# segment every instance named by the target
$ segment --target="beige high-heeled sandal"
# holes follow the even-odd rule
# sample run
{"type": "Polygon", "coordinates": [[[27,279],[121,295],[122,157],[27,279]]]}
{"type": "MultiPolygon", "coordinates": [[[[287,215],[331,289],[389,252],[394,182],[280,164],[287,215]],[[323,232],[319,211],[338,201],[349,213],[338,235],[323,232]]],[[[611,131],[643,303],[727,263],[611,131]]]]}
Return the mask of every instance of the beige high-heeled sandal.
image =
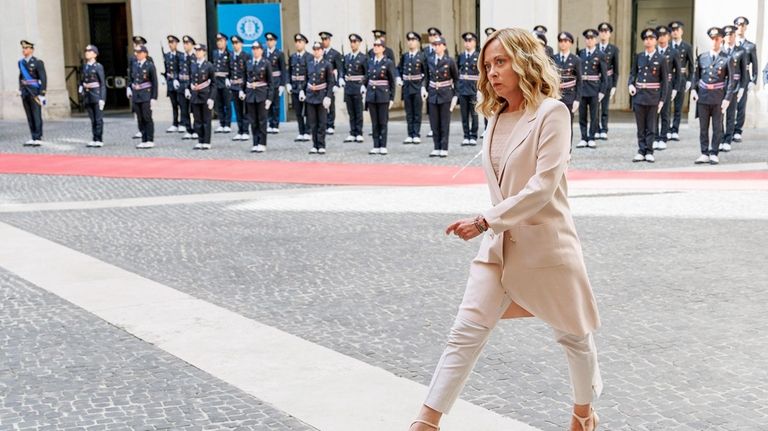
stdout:
{"type": "Polygon", "coordinates": [[[577,419],[581,426],[583,431],[595,431],[599,424],[599,418],[597,414],[594,409],[591,409],[590,416],[583,418],[573,413],[573,417],[577,419]],[[586,424],[589,419],[592,419],[592,428],[587,430],[587,424],[586,424]]]}
{"type": "Polygon", "coordinates": [[[410,429],[414,424],[419,423],[424,424],[433,428],[437,431],[440,431],[440,427],[436,425],[429,422],[423,420],[417,419],[412,422],[409,428],[410,429]]]}

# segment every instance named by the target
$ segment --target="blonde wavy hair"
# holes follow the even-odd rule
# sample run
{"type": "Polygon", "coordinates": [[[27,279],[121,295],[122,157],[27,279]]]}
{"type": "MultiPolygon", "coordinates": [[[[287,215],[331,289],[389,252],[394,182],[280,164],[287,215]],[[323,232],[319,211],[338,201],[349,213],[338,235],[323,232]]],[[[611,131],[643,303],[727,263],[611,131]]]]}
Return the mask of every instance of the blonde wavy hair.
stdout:
{"type": "Polygon", "coordinates": [[[506,106],[506,102],[496,94],[488,78],[484,63],[486,49],[492,41],[497,40],[501,43],[510,58],[512,68],[519,78],[519,86],[523,93],[523,101],[521,109],[528,110],[536,110],[543,100],[549,97],[560,99],[560,93],[559,89],[560,79],[559,74],[553,61],[547,54],[539,39],[526,30],[518,28],[505,28],[496,31],[490,35],[483,45],[479,56],[478,67],[480,74],[478,85],[480,99],[476,106],[476,111],[486,117],[491,117],[499,112],[506,106]]]}

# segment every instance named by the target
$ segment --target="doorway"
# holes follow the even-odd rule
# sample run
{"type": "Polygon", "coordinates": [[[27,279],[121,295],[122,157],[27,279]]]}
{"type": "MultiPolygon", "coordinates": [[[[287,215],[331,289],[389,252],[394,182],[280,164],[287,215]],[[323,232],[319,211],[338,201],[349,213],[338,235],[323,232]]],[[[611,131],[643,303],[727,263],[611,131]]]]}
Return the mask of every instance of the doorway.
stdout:
{"type": "Polygon", "coordinates": [[[107,96],[105,110],[121,110],[129,107],[129,101],[125,93],[125,88],[127,84],[128,52],[128,24],[126,3],[106,3],[88,4],[88,22],[90,42],[99,47],[99,54],[98,61],[104,66],[107,90],[107,96]]]}
{"type": "Polygon", "coordinates": [[[683,39],[689,43],[692,43],[692,37],[694,33],[693,23],[694,11],[694,0],[635,0],[633,5],[634,7],[634,18],[632,36],[632,45],[635,53],[644,50],[642,39],[638,37],[639,32],[645,28],[652,27],[654,28],[660,25],[666,25],[675,20],[681,20],[684,24],[684,28],[683,39]]]}

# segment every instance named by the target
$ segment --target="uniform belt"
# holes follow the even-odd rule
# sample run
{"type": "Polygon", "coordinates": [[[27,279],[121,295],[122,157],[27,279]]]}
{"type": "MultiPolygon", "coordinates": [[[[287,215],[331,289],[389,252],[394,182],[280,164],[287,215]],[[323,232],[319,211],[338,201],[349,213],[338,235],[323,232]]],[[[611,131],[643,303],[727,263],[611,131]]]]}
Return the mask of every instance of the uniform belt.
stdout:
{"type": "Polygon", "coordinates": [[[258,81],[254,82],[251,82],[247,83],[247,87],[253,89],[262,87],[266,87],[268,85],[267,82],[263,81],[258,81]]]}
{"type": "Polygon", "coordinates": [[[168,78],[172,79],[175,78],[175,74],[173,73],[166,73],[167,77],[168,78]]]}
{"type": "Polygon", "coordinates": [[[189,81],[190,77],[190,75],[188,74],[179,74],[179,79],[185,81],[189,81]]]}
{"type": "Polygon", "coordinates": [[[323,90],[327,88],[327,83],[317,84],[319,85],[308,84],[307,86],[310,91],[318,91],[323,90]]]}
{"type": "Polygon", "coordinates": [[[229,73],[230,72],[215,72],[214,75],[216,77],[228,77],[229,73]]]}
{"type": "Polygon", "coordinates": [[[387,80],[369,80],[369,84],[376,86],[387,86],[389,85],[389,81],[387,80]]]}
{"type": "Polygon", "coordinates": [[[347,75],[346,80],[347,81],[362,81],[364,77],[364,75],[347,75]]]}
{"type": "Polygon", "coordinates": [[[272,76],[277,77],[281,76],[281,71],[273,71],[272,74],[272,76]]]}
{"type": "Polygon", "coordinates": [[[233,79],[229,82],[232,84],[241,84],[243,83],[243,79],[242,78],[240,79],[233,79]]]}
{"type": "Polygon", "coordinates": [[[151,88],[152,87],[152,83],[150,82],[143,82],[145,83],[137,84],[132,84],[132,88],[135,90],[139,90],[151,88]]]}
{"type": "Polygon", "coordinates": [[[192,84],[191,87],[192,90],[199,91],[208,87],[211,83],[210,79],[198,84],[192,84]]]}
{"type": "Polygon", "coordinates": [[[661,83],[637,83],[636,82],[635,87],[639,89],[660,89],[661,87],[661,83]]]}
{"type": "Polygon", "coordinates": [[[721,89],[725,88],[725,82],[721,82],[712,84],[709,84],[699,81],[699,87],[705,89],[710,90],[714,90],[721,89]]]}
{"type": "Polygon", "coordinates": [[[600,76],[596,75],[582,75],[582,80],[587,81],[600,81],[600,76]]]}
{"type": "Polygon", "coordinates": [[[290,78],[293,80],[298,81],[302,81],[306,80],[306,76],[302,75],[294,75],[290,78]]]}
{"type": "Polygon", "coordinates": [[[737,81],[740,80],[741,75],[739,74],[734,74],[733,77],[733,79],[737,81]]]}
{"type": "Polygon", "coordinates": [[[479,75],[472,75],[464,74],[460,74],[459,77],[460,80],[465,80],[478,81],[479,79],[479,75]]]}
{"type": "Polygon", "coordinates": [[[429,82],[429,86],[432,88],[439,88],[451,86],[453,85],[453,80],[451,79],[452,80],[442,81],[441,82],[431,81],[429,82]]]}
{"type": "Polygon", "coordinates": [[[31,79],[33,80],[21,80],[21,83],[24,85],[36,85],[41,83],[41,81],[36,79],[31,79]]]}
{"type": "Polygon", "coordinates": [[[89,82],[87,83],[83,83],[83,87],[86,88],[90,89],[93,88],[99,88],[100,86],[100,82],[89,82]]]}
{"type": "Polygon", "coordinates": [[[403,74],[402,78],[407,81],[419,81],[423,79],[424,75],[423,74],[407,75],[408,74],[404,75],[403,74]]]}
{"type": "Polygon", "coordinates": [[[561,80],[560,89],[565,89],[572,88],[576,86],[576,81],[574,78],[574,80],[563,82],[561,80]]]}
{"type": "Polygon", "coordinates": [[[687,69],[686,67],[683,67],[679,70],[681,70],[681,73],[686,73],[687,69]]]}
{"type": "Polygon", "coordinates": [[[612,76],[614,74],[614,70],[613,69],[609,69],[607,72],[608,77],[609,76],[612,76]]]}

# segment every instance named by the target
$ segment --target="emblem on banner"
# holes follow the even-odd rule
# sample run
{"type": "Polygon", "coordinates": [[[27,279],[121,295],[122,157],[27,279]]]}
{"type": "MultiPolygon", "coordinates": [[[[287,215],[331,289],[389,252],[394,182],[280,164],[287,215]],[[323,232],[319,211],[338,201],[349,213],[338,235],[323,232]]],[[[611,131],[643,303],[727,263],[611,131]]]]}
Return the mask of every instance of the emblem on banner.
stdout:
{"type": "Polygon", "coordinates": [[[244,16],[237,22],[236,29],[238,34],[242,39],[250,41],[258,39],[262,35],[264,28],[262,21],[254,16],[244,16]]]}

